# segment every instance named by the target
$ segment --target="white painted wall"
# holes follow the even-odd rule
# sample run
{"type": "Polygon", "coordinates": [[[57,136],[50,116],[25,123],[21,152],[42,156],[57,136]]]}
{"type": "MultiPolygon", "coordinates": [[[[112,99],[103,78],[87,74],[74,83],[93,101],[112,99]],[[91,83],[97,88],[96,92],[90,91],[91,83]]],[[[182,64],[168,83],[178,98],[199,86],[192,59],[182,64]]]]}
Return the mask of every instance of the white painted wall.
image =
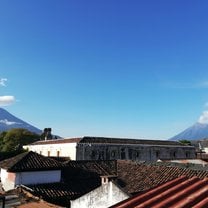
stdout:
{"type": "Polygon", "coordinates": [[[16,173],[16,177],[15,184],[18,185],[25,184],[23,185],[33,184],[50,183],[60,182],[61,180],[61,170],[51,170],[49,171],[42,171],[28,172],[24,172],[16,173]]]}
{"type": "Polygon", "coordinates": [[[57,157],[59,151],[59,156],[62,157],[70,157],[72,161],[73,160],[76,160],[76,149],[77,143],[61,143],[59,144],[46,144],[30,145],[26,145],[25,144],[24,149],[29,149],[27,150],[32,151],[45,156],[52,156],[57,157]],[[47,154],[50,152],[50,155],[47,154]]]}
{"type": "Polygon", "coordinates": [[[103,185],[94,190],[75,200],[72,200],[71,203],[71,208],[105,208],[113,205],[130,197],[113,183],[111,182],[108,183],[103,185]]]}
{"type": "Polygon", "coordinates": [[[0,172],[1,182],[5,182],[6,181],[8,176],[7,177],[8,174],[6,170],[2,168],[1,169],[1,174],[0,172]]]}
{"type": "Polygon", "coordinates": [[[23,172],[15,173],[7,172],[7,170],[3,169],[1,169],[1,179],[2,185],[5,191],[7,191],[13,189],[18,185],[24,184],[23,185],[33,184],[50,183],[60,182],[61,180],[61,170],[40,171],[30,172],[23,172]]]}
{"type": "Polygon", "coordinates": [[[6,171],[8,170],[4,169],[1,168],[1,174],[0,174],[2,186],[5,191],[7,191],[13,189],[14,189],[15,185],[15,180],[16,176],[15,173],[10,173],[6,171]]]}
{"type": "Polygon", "coordinates": [[[205,153],[208,153],[208,147],[205,147],[204,149],[205,153]]]}

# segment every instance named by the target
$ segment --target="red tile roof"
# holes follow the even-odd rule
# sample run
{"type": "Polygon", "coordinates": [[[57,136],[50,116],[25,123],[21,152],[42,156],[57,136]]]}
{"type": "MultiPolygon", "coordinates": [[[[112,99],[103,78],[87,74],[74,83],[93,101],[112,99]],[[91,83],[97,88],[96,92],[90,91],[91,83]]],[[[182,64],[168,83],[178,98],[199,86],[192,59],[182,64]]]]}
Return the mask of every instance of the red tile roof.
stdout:
{"type": "Polygon", "coordinates": [[[148,208],[152,207],[157,208],[191,208],[189,207],[196,208],[203,208],[208,207],[208,178],[200,179],[196,177],[190,178],[183,176],[180,177],[165,183],[153,189],[142,194],[139,194],[135,196],[117,204],[110,208],[148,208]]]}
{"type": "Polygon", "coordinates": [[[116,169],[117,161],[109,160],[104,160],[100,161],[96,160],[94,161],[92,160],[88,161],[84,160],[78,161],[70,161],[72,160],[63,163],[63,165],[65,165],[63,172],[66,172],[67,178],[81,177],[81,178],[94,175],[93,176],[97,175],[98,177],[102,175],[116,175],[116,169]]]}
{"type": "MultiPolygon", "coordinates": [[[[38,141],[34,143],[30,144],[31,145],[38,145],[53,144],[72,143],[92,143],[111,144],[132,144],[151,145],[157,145],[162,146],[160,145],[177,146],[185,146],[185,145],[181,143],[176,141],[158,140],[151,140],[137,139],[119,138],[101,137],[84,136],[84,137],[75,138],[61,139],[46,140],[38,141]]],[[[188,147],[192,147],[192,148],[194,147],[190,146],[188,147]]]]}
{"type": "Polygon", "coordinates": [[[74,179],[65,183],[56,183],[44,184],[28,185],[21,188],[25,189],[35,196],[39,197],[46,201],[50,203],[59,205],[60,206],[68,207],[70,204],[70,200],[72,200],[76,199],[85,194],[93,190],[101,185],[100,178],[88,179],[79,179],[78,180],[74,179]]]}
{"type": "Polygon", "coordinates": [[[46,202],[42,201],[38,201],[40,202],[30,202],[26,204],[16,206],[16,208],[61,208],[61,207],[56,205],[50,204],[46,202]]]}
{"type": "Polygon", "coordinates": [[[109,144],[107,143],[116,144],[133,144],[150,145],[164,145],[179,146],[183,146],[185,145],[181,143],[176,141],[160,140],[152,140],[138,139],[120,138],[101,137],[84,136],[80,141],[80,143],[100,143],[109,144]]]}
{"type": "Polygon", "coordinates": [[[72,143],[79,143],[82,138],[71,138],[67,139],[59,139],[47,140],[43,140],[35,142],[31,144],[28,145],[40,145],[53,144],[57,144],[72,143]]]}
{"type": "Polygon", "coordinates": [[[63,164],[55,160],[41,155],[31,151],[30,152],[26,152],[18,155],[14,157],[4,160],[0,162],[0,167],[5,169],[10,172],[18,172],[31,171],[50,170],[61,170],[62,165],[63,164]]]}
{"type": "Polygon", "coordinates": [[[196,176],[199,178],[204,179],[202,178],[208,177],[208,170],[195,170],[190,168],[174,166],[169,165],[160,163],[148,164],[143,164],[131,161],[127,161],[119,160],[117,163],[117,176],[116,183],[122,187],[126,193],[133,194],[145,191],[155,187],[163,183],[184,175],[188,176],[186,177],[191,177],[196,176]]]}

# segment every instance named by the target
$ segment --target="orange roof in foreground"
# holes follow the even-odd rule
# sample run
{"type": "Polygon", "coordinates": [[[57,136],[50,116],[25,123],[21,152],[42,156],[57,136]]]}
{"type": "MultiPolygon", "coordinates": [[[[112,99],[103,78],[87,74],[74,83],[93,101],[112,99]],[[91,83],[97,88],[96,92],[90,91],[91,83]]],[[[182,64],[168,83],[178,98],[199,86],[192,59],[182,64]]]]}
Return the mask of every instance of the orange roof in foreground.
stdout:
{"type": "Polygon", "coordinates": [[[196,208],[203,208],[208,207],[208,178],[205,178],[202,180],[196,177],[189,178],[185,176],[180,176],[182,177],[177,178],[148,191],[142,194],[138,194],[111,207],[112,208],[148,208],[152,207],[157,208],[191,208],[189,207],[196,208]]]}
{"type": "Polygon", "coordinates": [[[17,208],[59,208],[59,206],[55,205],[45,202],[32,202],[22,205],[17,206],[17,208]]]}

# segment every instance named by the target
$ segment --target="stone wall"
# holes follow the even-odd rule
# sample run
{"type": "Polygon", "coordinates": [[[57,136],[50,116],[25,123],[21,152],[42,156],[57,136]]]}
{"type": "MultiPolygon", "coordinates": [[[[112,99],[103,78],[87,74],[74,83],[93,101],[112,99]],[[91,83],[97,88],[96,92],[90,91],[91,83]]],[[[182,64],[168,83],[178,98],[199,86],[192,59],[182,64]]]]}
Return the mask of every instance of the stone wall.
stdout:
{"type": "Polygon", "coordinates": [[[79,160],[106,160],[123,159],[141,161],[156,161],[159,159],[192,159],[196,158],[195,152],[195,148],[190,146],[171,146],[143,145],[131,145],[125,144],[127,145],[119,144],[87,144],[83,143],[85,144],[78,144],[77,149],[77,154],[76,159],[79,160]]]}

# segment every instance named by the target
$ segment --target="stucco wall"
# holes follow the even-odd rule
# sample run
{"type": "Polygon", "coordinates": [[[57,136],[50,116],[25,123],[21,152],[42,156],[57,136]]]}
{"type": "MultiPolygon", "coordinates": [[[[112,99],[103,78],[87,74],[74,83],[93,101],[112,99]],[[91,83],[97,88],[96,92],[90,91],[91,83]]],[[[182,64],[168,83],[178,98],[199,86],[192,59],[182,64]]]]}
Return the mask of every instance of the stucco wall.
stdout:
{"type": "Polygon", "coordinates": [[[8,173],[7,170],[3,169],[1,169],[1,175],[0,173],[1,179],[1,181],[3,188],[5,191],[13,189],[15,186],[15,180],[16,176],[15,173],[8,173]]]}
{"type": "Polygon", "coordinates": [[[156,161],[159,159],[192,159],[196,158],[195,152],[195,148],[194,147],[182,146],[171,146],[165,145],[167,146],[135,145],[131,145],[125,144],[127,145],[119,144],[120,145],[112,144],[78,144],[77,151],[77,160],[103,160],[124,159],[142,161],[156,161]]]}
{"type": "Polygon", "coordinates": [[[3,169],[1,169],[1,179],[2,185],[5,191],[7,191],[13,189],[18,185],[22,185],[21,184],[25,185],[32,184],[51,183],[56,182],[60,182],[61,178],[61,172],[60,170],[48,171],[43,171],[29,172],[25,172],[15,173],[7,172],[7,170],[3,169]]]}
{"type": "Polygon", "coordinates": [[[76,158],[76,147],[77,143],[62,143],[58,144],[47,144],[29,145],[25,145],[24,148],[42,155],[47,156],[58,157],[56,156],[63,157],[69,157],[73,160],[77,159],[76,158]]]}
{"type": "Polygon", "coordinates": [[[121,190],[114,184],[111,182],[108,183],[103,185],[79,198],[75,200],[71,201],[71,208],[105,208],[113,205],[128,198],[129,196],[121,190]]]}

